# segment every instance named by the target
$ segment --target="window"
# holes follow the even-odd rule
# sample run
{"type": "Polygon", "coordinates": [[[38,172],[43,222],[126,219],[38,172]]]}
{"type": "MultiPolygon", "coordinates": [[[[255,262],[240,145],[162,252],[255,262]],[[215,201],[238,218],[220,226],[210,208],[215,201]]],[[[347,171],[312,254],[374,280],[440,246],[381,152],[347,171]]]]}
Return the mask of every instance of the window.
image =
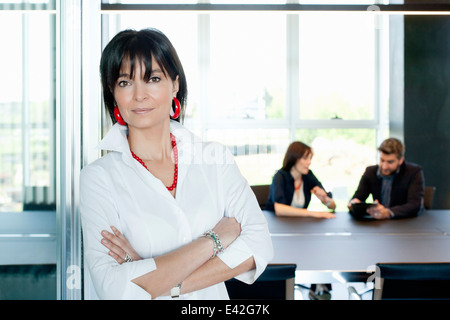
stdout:
{"type": "MultiPolygon", "coordinates": [[[[315,150],[311,168],[327,190],[332,192],[337,205],[337,210],[346,210],[346,205],[356,189],[360,178],[366,166],[376,163],[376,148],[386,131],[383,124],[387,119],[386,114],[387,102],[382,99],[386,94],[385,83],[389,83],[386,60],[387,55],[382,49],[381,42],[387,29],[379,28],[377,17],[361,13],[348,13],[344,12],[326,13],[302,13],[298,15],[299,59],[298,120],[295,124],[295,139],[305,142],[315,150]]],[[[310,209],[324,209],[319,201],[313,196],[310,209]]]]}
{"type": "Polygon", "coordinates": [[[0,42],[8,45],[3,47],[0,62],[0,68],[4,75],[0,80],[2,91],[0,98],[0,146],[0,212],[16,212],[24,210],[55,209],[55,79],[55,22],[54,5],[46,1],[12,2],[3,5],[0,14],[0,42]]]}
{"type": "Polygon", "coordinates": [[[229,147],[235,156],[235,160],[241,171],[248,181],[255,185],[266,184],[270,182],[275,172],[281,165],[284,155],[289,143],[289,129],[257,129],[235,128],[233,129],[208,129],[206,139],[212,141],[219,141],[229,147]]]}
{"type": "Polygon", "coordinates": [[[216,13],[210,15],[210,68],[209,102],[206,111],[212,121],[223,120],[232,121],[238,119],[254,120],[281,119],[285,118],[286,92],[286,16],[267,13],[216,13]],[[228,23],[232,19],[234,23],[228,23]]]}
{"type": "Polygon", "coordinates": [[[299,15],[299,113],[301,119],[334,119],[357,120],[374,120],[375,70],[375,44],[374,17],[361,14],[337,13],[307,13],[299,15]]]}

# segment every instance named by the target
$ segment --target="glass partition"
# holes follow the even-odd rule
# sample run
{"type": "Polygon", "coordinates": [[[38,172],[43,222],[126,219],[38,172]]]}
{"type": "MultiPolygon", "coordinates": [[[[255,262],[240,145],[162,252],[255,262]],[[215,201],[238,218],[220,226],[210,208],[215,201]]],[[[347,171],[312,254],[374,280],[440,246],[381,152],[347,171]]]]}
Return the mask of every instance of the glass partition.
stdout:
{"type": "Polygon", "coordinates": [[[56,69],[55,41],[56,35],[55,27],[56,19],[54,1],[16,1],[6,4],[1,4],[0,19],[0,42],[7,45],[3,46],[0,62],[0,67],[4,75],[0,80],[2,91],[0,98],[0,112],[2,116],[0,120],[0,189],[0,212],[17,212],[29,210],[54,210],[56,204],[55,183],[55,119],[56,69]]]}

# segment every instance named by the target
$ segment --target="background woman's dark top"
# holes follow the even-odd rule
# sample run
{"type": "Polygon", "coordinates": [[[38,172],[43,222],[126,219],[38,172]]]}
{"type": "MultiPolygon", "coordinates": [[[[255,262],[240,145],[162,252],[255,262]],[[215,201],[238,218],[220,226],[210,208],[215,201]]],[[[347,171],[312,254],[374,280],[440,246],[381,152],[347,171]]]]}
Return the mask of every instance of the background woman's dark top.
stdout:
{"type": "MultiPolygon", "coordinates": [[[[274,204],[275,202],[287,205],[291,205],[295,190],[294,179],[290,173],[280,168],[274,176],[270,189],[269,196],[264,210],[274,211],[274,204]]],[[[303,186],[305,201],[304,208],[307,208],[311,200],[311,191],[315,186],[319,186],[321,188],[325,190],[320,181],[316,177],[310,169],[307,174],[302,176],[303,186]]],[[[332,194],[328,191],[328,196],[332,199],[332,194]]]]}

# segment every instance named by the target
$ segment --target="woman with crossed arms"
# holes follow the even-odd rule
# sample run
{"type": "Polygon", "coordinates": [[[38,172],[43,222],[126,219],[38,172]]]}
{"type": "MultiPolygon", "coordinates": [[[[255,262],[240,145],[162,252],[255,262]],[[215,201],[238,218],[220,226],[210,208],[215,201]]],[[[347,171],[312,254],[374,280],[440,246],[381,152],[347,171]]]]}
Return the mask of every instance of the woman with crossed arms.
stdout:
{"type": "Polygon", "coordinates": [[[100,143],[99,148],[111,152],[82,169],[80,181],[80,205],[84,242],[84,253],[96,293],[101,299],[169,299],[178,297],[189,299],[229,299],[224,281],[234,277],[247,283],[253,283],[263,271],[274,254],[266,221],[248,184],[241,174],[228,149],[218,143],[204,143],[179,123],[184,116],[187,91],[185,74],[175,50],[165,35],[153,28],[139,31],[125,30],[116,35],[104,49],[100,66],[105,106],[115,124],[100,143]]]}

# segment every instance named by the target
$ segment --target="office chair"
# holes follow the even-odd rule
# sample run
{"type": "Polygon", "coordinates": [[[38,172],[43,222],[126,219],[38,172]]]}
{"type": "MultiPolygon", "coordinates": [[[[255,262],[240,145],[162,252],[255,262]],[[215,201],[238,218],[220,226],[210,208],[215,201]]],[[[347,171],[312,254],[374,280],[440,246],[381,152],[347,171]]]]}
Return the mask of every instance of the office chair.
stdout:
{"type": "Polygon", "coordinates": [[[230,299],[256,299],[293,300],[294,296],[295,276],[296,264],[269,264],[265,270],[253,284],[249,285],[233,278],[225,282],[230,299]]]}
{"type": "Polygon", "coordinates": [[[261,209],[265,209],[264,208],[268,198],[270,189],[270,185],[253,185],[255,186],[251,186],[251,188],[255,195],[259,204],[261,209]]]}
{"type": "Polygon", "coordinates": [[[376,273],[380,273],[375,277],[375,285],[373,299],[376,300],[400,299],[405,300],[429,299],[436,300],[450,300],[450,262],[448,263],[380,263],[376,264],[376,273]]]}
{"type": "Polygon", "coordinates": [[[436,188],[437,187],[431,186],[426,186],[424,190],[424,205],[425,209],[429,210],[432,209],[433,199],[434,199],[434,195],[436,188]]]}

